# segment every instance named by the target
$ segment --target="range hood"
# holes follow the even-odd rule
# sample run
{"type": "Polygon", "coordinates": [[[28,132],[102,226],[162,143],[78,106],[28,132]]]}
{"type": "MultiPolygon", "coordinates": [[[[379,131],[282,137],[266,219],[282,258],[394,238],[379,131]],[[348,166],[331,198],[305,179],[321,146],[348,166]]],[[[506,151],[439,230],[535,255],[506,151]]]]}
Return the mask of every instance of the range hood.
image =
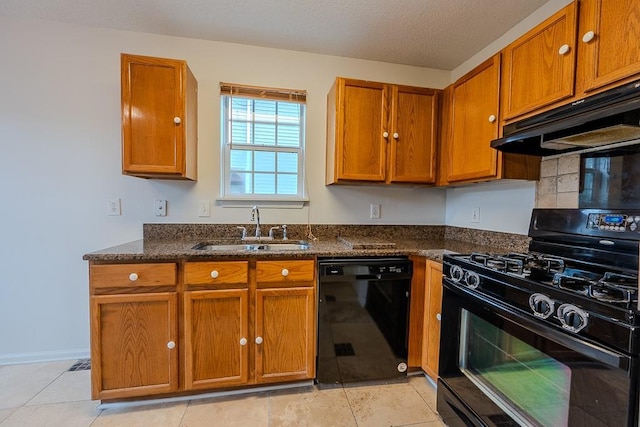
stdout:
{"type": "Polygon", "coordinates": [[[574,102],[537,115],[505,126],[503,130],[503,137],[490,142],[492,147],[504,152],[541,156],[546,156],[607,145],[640,138],[640,80],[574,102]]]}

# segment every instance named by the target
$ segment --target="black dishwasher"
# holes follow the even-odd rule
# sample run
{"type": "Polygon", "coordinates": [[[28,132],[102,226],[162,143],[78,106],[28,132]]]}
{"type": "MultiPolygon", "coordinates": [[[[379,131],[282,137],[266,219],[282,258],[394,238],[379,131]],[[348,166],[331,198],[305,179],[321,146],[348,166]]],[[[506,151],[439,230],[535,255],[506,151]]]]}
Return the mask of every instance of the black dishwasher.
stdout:
{"type": "Polygon", "coordinates": [[[330,384],[372,380],[382,380],[406,376],[410,293],[412,272],[412,262],[406,257],[364,257],[360,258],[332,258],[319,260],[319,270],[317,383],[330,384]]]}

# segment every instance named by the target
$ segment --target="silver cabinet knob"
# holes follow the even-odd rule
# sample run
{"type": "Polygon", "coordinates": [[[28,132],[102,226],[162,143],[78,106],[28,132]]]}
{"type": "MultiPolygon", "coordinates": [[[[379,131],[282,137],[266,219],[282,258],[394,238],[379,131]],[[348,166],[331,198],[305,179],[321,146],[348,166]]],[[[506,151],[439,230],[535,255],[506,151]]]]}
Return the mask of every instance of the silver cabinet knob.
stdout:
{"type": "Polygon", "coordinates": [[[591,41],[595,38],[595,34],[594,31],[588,31],[583,35],[582,40],[585,43],[587,43],[591,41]]]}
{"type": "Polygon", "coordinates": [[[383,131],[383,136],[384,138],[388,138],[389,134],[389,133],[385,131],[384,133],[383,131]]]}
{"type": "Polygon", "coordinates": [[[263,342],[263,338],[258,336],[258,337],[255,338],[255,343],[258,344],[262,344],[263,342]]]}
{"type": "Polygon", "coordinates": [[[179,117],[174,117],[174,123],[176,124],[180,124],[181,122],[181,118],[179,117]]]}
{"type": "Polygon", "coordinates": [[[559,48],[558,52],[560,55],[564,55],[568,53],[570,50],[570,48],[568,44],[564,44],[559,48]]]}
{"type": "Polygon", "coordinates": [[[439,321],[441,321],[441,313],[437,313],[436,315],[436,319],[439,321]]]}
{"type": "Polygon", "coordinates": [[[167,344],[167,348],[170,349],[174,349],[176,345],[174,341],[169,341],[167,344]]]}
{"type": "Polygon", "coordinates": [[[488,121],[491,123],[494,123],[496,120],[496,116],[492,114],[488,117],[488,121]]]}
{"type": "Polygon", "coordinates": [[[281,273],[283,277],[287,277],[289,274],[289,270],[287,269],[282,269],[282,272],[281,273]]]}
{"type": "Polygon", "coordinates": [[[397,132],[393,134],[393,138],[396,139],[400,138],[399,137],[399,135],[397,132]]]}
{"type": "Polygon", "coordinates": [[[137,273],[131,273],[129,276],[129,280],[133,282],[136,281],[139,277],[137,273]]]}
{"type": "Polygon", "coordinates": [[[211,277],[214,278],[214,279],[218,277],[219,275],[218,271],[214,270],[212,270],[210,274],[211,277]]]}
{"type": "Polygon", "coordinates": [[[244,338],[244,337],[240,339],[240,344],[241,346],[245,346],[247,343],[248,342],[246,338],[244,338]]]}

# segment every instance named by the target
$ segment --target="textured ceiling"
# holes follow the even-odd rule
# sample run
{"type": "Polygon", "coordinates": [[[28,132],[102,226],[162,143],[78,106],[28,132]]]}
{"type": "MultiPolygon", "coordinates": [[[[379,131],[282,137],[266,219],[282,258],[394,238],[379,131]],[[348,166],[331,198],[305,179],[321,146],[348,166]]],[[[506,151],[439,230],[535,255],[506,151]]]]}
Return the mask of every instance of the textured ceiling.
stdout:
{"type": "Polygon", "coordinates": [[[0,15],[26,19],[34,18],[116,29],[253,45],[426,67],[452,70],[496,39],[548,0],[6,0],[0,0],[0,15]]]}

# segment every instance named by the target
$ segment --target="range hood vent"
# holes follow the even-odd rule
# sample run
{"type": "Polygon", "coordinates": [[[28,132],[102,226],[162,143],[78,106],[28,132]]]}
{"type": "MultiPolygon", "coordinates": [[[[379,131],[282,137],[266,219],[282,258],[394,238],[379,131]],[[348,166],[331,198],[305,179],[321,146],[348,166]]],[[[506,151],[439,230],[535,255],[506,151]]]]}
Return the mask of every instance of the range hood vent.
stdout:
{"type": "Polygon", "coordinates": [[[504,137],[491,142],[492,147],[504,152],[541,156],[546,156],[607,145],[640,138],[640,80],[601,93],[505,126],[503,130],[504,137]]]}

